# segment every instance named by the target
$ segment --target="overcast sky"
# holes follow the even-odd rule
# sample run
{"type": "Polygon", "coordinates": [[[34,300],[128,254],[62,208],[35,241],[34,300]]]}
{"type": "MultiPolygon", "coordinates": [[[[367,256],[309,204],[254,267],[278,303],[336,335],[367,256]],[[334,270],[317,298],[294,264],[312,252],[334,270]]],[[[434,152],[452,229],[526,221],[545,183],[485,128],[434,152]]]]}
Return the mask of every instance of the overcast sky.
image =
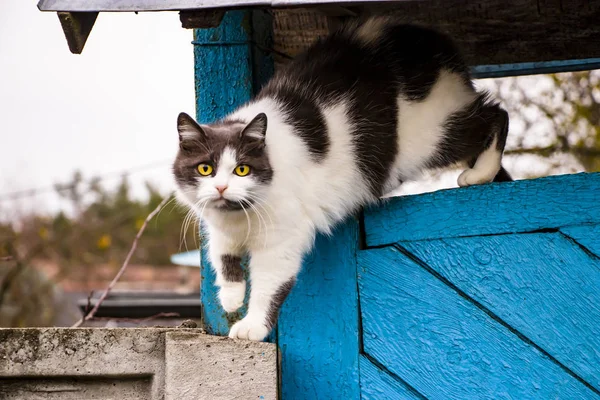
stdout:
{"type": "Polygon", "coordinates": [[[181,111],[194,113],[194,91],[192,31],[181,28],[178,13],[100,13],[82,55],[74,55],[70,53],[56,14],[39,12],[33,0],[0,0],[0,161],[0,209],[56,208],[57,200],[54,195],[41,195],[9,202],[2,201],[3,195],[19,190],[51,186],[57,182],[68,181],[75,169],[79,169],[88,177],[107,174],[151,164],[157,167],[133,174],[131,179],[139,188],[144,179],[150,179],[166,191],[173,186],[168,166],[177,149],[176,116],[181,111]]]}

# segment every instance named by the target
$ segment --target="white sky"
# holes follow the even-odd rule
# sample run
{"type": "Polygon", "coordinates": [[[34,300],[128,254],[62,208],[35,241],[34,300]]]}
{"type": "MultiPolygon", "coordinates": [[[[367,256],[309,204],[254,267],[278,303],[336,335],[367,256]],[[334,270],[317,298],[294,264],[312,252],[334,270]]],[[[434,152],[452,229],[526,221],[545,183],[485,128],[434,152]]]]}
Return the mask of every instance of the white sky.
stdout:
{"type": "Polygon", "coordinates": [[[56,182],[68,181],[75,169],[80,169],[87,178],[155,163],[157,167],[133,174],[130,180],[140,188],[144,179],[150,179],[166,192],[173,186],[169,169],[177,148],[176,117],[180,111],[194,113],[194,88],[192,31],[181,28],[178,13],[100,14],[82,54],[74,55],[70,53],[56,13],[41,13],[33,0],[0,0],[0,209],[15,208],[25,211],[30,208],[55,209],[58,200],[53,194],[7,202],[2,200],[3,194],[31,188],[52,186],[56,182]]]}

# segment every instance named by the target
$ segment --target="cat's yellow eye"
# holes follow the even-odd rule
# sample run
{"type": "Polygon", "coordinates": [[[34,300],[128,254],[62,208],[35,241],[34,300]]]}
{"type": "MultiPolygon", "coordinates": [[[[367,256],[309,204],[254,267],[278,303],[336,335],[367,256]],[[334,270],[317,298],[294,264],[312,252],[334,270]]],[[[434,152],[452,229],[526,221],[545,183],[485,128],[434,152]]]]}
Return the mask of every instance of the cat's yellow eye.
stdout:
{"type": "Polygon", "coordinates": [[[211,175],[212,171],[213,173],[213,168],[211,165],[204,163],[202,163],[197,166],[197,169],[200,174],[200,175],[205,176],[211,175]]]}
{"type": "Polygon", "coordinates": [[[236,175],[243,177],[244,176],[248,175],[250,172],[250,167],[247,165],[243,165],[243,164],[237,166],[234,171],[236,175]]]}

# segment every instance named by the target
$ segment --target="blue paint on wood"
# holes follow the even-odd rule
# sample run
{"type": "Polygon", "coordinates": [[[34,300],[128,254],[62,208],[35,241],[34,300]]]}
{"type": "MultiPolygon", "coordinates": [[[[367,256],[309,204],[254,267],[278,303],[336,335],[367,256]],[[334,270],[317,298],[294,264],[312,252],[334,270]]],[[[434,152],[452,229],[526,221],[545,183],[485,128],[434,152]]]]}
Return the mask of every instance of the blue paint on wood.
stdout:
{"type": "MultiPolygon", "coordinates": [[[[259,48],[269,48],[272,40],[272,28],[269,15],[263,11],[240,10],[227,12],[220,26],[212,29],[194,30],[195,75],[197,120],[203,123],[210,123],[225,116],[252,98],[259,88],[273,72],[273,60],[259,48]]],[[[226,314],[222,309],[217,296],[217,289],[214,285],[215,276],[205,251],[203,249],[201,272],[201,295],[203,306],[203,325],[209,334],[226,335],[232,323],[245,314],[245,307],[233,314],[226,314]]]]}
{"type": "Polygon", "coordinates": [[[364,351],[429,399],[469,399],[478,398],[501,399],[592,399],[600,397],[535,348],[521,339],[424,269],[392,247],[361,251],[358,258],[360,298],[363,325],[363,341],[364,351]]]}
{"type": "Polygon", "coordinates": [[[600,261],[590,257],[579,247],[558,233],[491,236],[449,239],[406,243],[402,246],[461,290],[555,358],[559,362],[596,388],[600,390],[600,261]]]}
{"type": "Polygon", "coordinates": [[[225,116],[241,105],[250,100],[253,94],[253,77],[251,41],[251,32],[249,26],[250,11],[233,11],[227,13],[219,27],[211,29],[200,29],[194,30],[194,43],[196,99],[197,103],[197,119],[203,123],[210,123],[225,116]]]}
{"type": "Polygon", "coordinates": [[[358,399],[360,394],[358,372],[359,338],[356,269],[356,254],[358,243],[358,221],[351,219],[336,229],[332,237],[318,236],[312,253],[306,257],[297,283],[282,308],[278,324],[278,343],[281,355],[281,387],[282,399],[358,399]]]}
{"type": "Polygon", "coordinates": [[[375,365],[365,356],[361,356],[359,361],[360,365],[360,375],[361,399],[366,400],[424,400],[424,397],[415,393],[409,389],[402,383],[375,365]]]}
{"type": "Polygon", "coordinates": [[[600,223],[600,211],[598,195],[600,191],[600,173],[589,174],[582,173],[572,175],[556,176],[531,180],[488,184],[459,189],[443,190],[422,195],[398,197],[389,200],[380,207],[373,207],[365,211],[365,222],[366,240],[368,246],[377,246],[403,241],[521,232],[575,225],[600,223]]]}
{"type": "Polygon", "coordinates": [[[547,74],[561,72],[567,72],[591,70],[600,68],[600,58],[589,58],[591,59],[567,60],[561,60],[537,62],[531,62],[510,64],[488,65],[482,65],[471,67],[471,72],[474,78],[492,78],[538,74],[547,74]]]}
{"type": "Polygon", "coordinates": [[[561,232],[570,238],[587,251],[594,255],[595,257],[600,258],[600,225],[584,225],[580,226],[574,226],[561,228],[561,232]]]}

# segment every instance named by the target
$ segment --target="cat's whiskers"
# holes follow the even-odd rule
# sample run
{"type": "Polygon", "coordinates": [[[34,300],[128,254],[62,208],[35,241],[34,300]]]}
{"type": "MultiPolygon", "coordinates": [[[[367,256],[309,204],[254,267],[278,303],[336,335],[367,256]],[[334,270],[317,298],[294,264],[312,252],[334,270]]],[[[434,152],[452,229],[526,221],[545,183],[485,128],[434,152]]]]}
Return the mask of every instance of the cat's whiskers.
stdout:
{"type": "MultiPolygon", "coordinates": [[[[188,230],[191,223],[197,224],[199,222],[199,218],[196,212],[196,209],[202,206],[202,213],[208,202],[207,198],[201,198],[195,203],[189,209],[186,215],[182,224],[182,228],[180,232],[180,251],[181,249],[182,243],[185,247],[186,251],[188,251],[186,235],[188,230]]],[[[195,238],[195,244],[197,244],[197,238],[195,238]]],[[[196,228],[194,228],[194,236],[196,231],[195,230],[196,228]]]]}
{"type": "Polygon", "coordinates": [[[250,236],[251,228],[251,221],[248,213],[244,207],[242,203],[240,203],[240,205],[246,217],[247,223],[247,233],[243,243],[242,242],[242,246],[245,246],[250,236]]]}
{"type": "Polygon", "coordinates": [[[264,246],[266,247],[268,240],[268,235],[269,227],[273,228],[275,226],[271,217],[271,213],[265,207],[265,206],[269,208],[273,211],[273,209],[263,198],[256,195],[251,194],[247,194],[248,198],[253,201],[252,205],[255,212],[262,220],[265,227],[265,242],[264,246]],[[270,223],[268,226],[265,219],[263,213],[262,214],[258,208],[259,206],[268,218],[270,223]]]}
{"type": "Polygon", "coordinates": [[[258,219],[259,225],[259,233],[258,231],[259,236],[261,235],[262,231],[262,226],[264,225],[265,230],[263,246],[266,248],[266,246],[268,242],[268,227],[259,209],[251,202],[245,199],[240,200],[245,203],[253,210],[256,215],[258,219]]]}

